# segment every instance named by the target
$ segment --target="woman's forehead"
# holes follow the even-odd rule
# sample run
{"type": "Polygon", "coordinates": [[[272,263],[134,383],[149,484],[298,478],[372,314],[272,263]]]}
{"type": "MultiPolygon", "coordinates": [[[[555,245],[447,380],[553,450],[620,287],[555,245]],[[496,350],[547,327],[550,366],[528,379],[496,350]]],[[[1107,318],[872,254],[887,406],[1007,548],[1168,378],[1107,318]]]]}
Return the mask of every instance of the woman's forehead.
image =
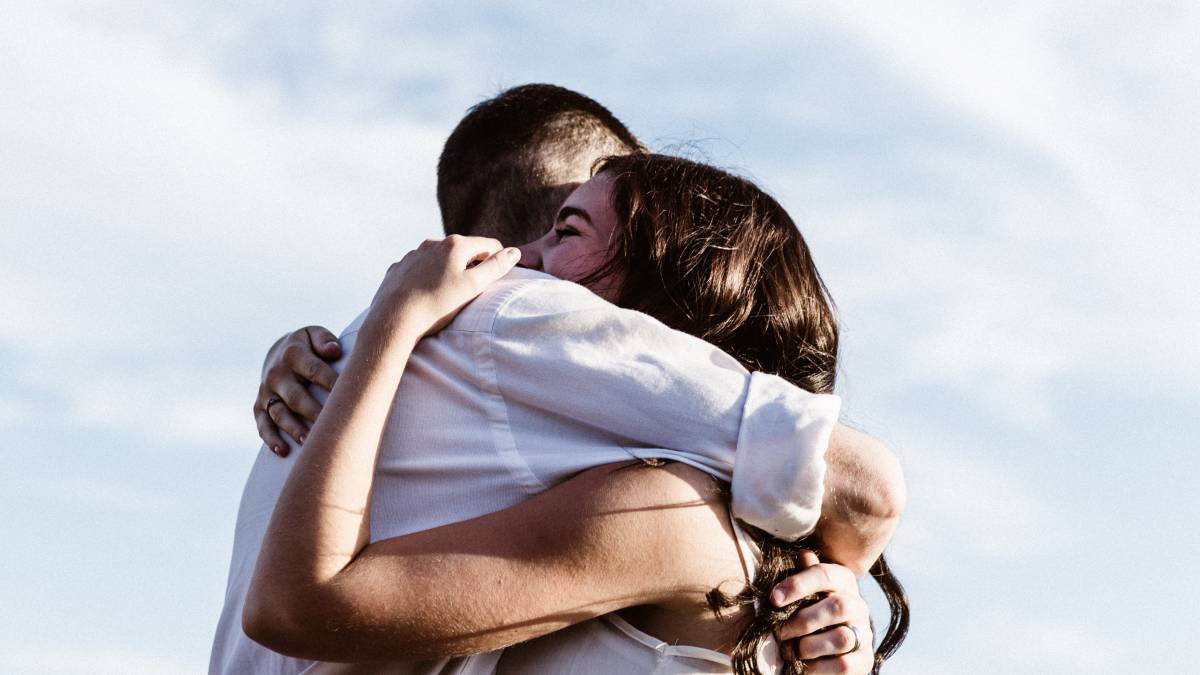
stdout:
{"type": "Polygon", "coordinates": [[[613,180],[607,173],[601,172],[580,186],[566,199],[563,206],[582,211],[587,214],[587,218],[595,229],[606,233],[612,231],[616,224],[616,217],[612,205],[612,194],[613,180]]]}

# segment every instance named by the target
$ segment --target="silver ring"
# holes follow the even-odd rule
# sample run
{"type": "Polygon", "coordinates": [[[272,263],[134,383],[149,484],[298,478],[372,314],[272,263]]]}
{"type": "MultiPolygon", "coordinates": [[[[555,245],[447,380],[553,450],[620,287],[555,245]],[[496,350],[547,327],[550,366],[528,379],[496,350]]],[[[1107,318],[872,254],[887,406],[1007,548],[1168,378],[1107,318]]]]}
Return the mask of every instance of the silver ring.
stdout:
{"type": "Polygon", "coordinates": [[[265,404],[263,408],[264,412],[266,412],[269,418],[273,419],[271,417],[270,410],[271,406],[277,403],[281,403],[281,399],[277,397],[270,397],[265,404]]]}
{"type": "Polygon", "coordinates": [[[851,624],[845,624],[845,626],[851,630],[854,636],[854,643],[852,647],[842,654],[849,654],[854,652],[858,650],[861,644],[860,641],[860,637],[856,627],[851,624]]]}

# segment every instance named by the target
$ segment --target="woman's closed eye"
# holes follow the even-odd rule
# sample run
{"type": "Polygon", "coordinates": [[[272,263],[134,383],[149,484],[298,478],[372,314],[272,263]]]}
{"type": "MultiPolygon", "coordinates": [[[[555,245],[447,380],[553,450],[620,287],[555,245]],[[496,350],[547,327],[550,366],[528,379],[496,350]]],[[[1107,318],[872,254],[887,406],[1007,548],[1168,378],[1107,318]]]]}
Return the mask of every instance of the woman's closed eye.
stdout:
{"type": "Polygon", "coordinates": [[[580,233],[573,227],[564,225],[555,228],[554,231],[557,238],[560,242],[564,238],[570,236],[579,236],[580,233]]]}

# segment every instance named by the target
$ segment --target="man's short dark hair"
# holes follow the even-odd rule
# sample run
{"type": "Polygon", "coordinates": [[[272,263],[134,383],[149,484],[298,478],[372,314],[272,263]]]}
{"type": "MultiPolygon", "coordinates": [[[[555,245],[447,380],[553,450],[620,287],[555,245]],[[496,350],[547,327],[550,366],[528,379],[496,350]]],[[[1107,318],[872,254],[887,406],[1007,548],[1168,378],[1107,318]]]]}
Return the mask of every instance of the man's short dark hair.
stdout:
{"type": "Polygon", "coordinates": [[[562,176],[575,174],[581,161],[590,162],[610,154],[626,154],[642,147],[636,138],[607,108],[589,97],[553,84],[529,84],[514,87],[472,107],[447,139],[439,161],[437,195],[445,232],[496,237],[506,244],[520,244],[540,236],[550,225],[556,210],[574,185],[563,183],[562,176]]]}

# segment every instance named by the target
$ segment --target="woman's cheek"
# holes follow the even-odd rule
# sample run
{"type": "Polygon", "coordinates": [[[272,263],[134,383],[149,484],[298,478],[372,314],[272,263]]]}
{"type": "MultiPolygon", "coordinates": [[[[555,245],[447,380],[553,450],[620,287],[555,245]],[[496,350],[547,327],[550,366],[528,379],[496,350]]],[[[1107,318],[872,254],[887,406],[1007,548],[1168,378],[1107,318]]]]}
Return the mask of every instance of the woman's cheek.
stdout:
{"type": "Polygon", "coordinates": [[[561,279],[576,281],[584,277],[579,272],[581,266],[578,263],[577,256],[573,255],[567,246],[559,245],[543,261],[543,271],[561,279]]]}
{"type": "Polygon", "coordinates": [[[605,262],[606,257],[604,252],[582,246],[578,246],[573,244],[560,244],[543,256],[542,263],[543,271],[561,279],[577,282],[585,279],[605,262]]]}

